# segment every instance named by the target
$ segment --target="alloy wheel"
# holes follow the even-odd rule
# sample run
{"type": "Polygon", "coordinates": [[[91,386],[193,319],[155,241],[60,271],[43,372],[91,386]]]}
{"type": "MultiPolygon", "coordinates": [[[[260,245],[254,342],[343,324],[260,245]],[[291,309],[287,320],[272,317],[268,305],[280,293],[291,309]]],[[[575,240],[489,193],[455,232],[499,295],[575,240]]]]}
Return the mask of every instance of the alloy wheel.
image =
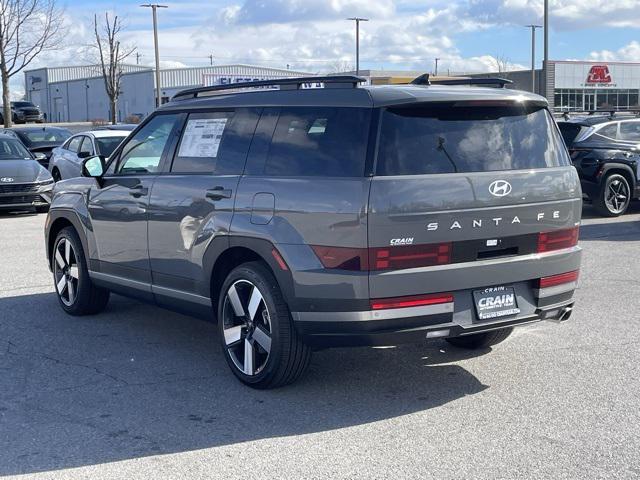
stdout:
{"type": "Polygon", "coordinates": [[[225,293],[222,315],[224,342],[230,357],[237,369],[248,376],[258,375],[266,366],[271,350],[272,335],[270,314],[263,296],[258,288],[251,282],[245,279],[234,282],[225,293]]]}
{"type": "Polygon", "coordinates": [[[611,213],[618,214],[622,213],[627,208],[630,198],[628,186],[625,182],[617,178],[615,178],[608,184],[605,196],[605,202],[607,207],[611,213]]]}
{"type": "Polygon", "coordinates": [[[54,262],[54,276],[58,295],[64,305],[69,306],[73,305],[77,297],[79,276],[79,272],[75,250],[68,239],[63,237],[58,242],[55,247],[54,262]]]}

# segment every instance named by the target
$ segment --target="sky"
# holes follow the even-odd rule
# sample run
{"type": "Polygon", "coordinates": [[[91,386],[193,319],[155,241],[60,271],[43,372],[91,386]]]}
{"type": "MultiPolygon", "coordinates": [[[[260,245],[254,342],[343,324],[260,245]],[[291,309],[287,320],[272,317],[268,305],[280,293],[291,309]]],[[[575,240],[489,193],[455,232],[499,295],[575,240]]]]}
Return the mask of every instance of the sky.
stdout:
{"type": "MultiPolygon", "coordinates": [[[[360,24],[360,68],[434,71],[434,58],[439,58],[439,73],[495,71],[495,57],[506,60],[513,69],[531,68],[531,33],[526,24],[542,24],[543,0],[235,0],[169,1],[164,3],[169,8],[158,10],[160,56],[163,67],[208,65],[212,54],[214,64],[242,63],[287,68],[312,73],[337,71],[355,65],[355,26],[345,18],[355,16],[369,18],[368,22],[360,24]]],[[[640,0],[550,0],[550,58],[556,60],[568,59],[640,61],[640,0]]],[[[94,15],[117,14],[123,21],[122,43],[138,51],[140,64],[151,65],[154,60],[151,10],[138,6],[144,2],[125,0],[56,0],[64,8],[65,40],[59,49],[41,55],[30,67],[88,64],[94,61],[91,49],[94,15]]],[[[23,88],[23,74],[11,82],[16,94],[23,88]]],[[[538,67],[542,56],[542,32],[538,30],[537,49],[538,67]]],[[[128,63],[137,63],[134,54],[128,63]]]]}

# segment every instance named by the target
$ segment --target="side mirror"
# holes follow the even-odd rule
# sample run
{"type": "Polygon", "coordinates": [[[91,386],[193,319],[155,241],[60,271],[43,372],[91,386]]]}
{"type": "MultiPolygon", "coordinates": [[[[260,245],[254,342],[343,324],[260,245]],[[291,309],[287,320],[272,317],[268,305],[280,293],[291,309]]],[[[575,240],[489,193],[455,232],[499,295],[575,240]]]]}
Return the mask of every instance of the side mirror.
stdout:
{"type": "Polygon", "coordinates": [[[79,158],[84,159],[91,157],[92,155],[91,153],[84,151],[82,152],[78,152],[77,154],[79,158]]]}
{"type": "Polygon", "coordinates": [[[104,173],[105,169],[105,163],[103,158],[99,156],[92,156],[85,159],[82,163],[82,175],[86,177],[90,177],[97,178],[101,177],[104,173]]]}

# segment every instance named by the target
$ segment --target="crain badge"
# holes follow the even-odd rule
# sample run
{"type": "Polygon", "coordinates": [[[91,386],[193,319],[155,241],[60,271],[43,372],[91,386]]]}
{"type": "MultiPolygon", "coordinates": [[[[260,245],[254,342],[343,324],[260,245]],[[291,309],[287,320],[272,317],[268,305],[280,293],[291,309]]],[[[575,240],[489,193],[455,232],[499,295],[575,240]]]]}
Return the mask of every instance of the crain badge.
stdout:
{"type": "Polygon", "coordinates": [[[512,192],[512,187],[510,183],[504,180],[496,180],[490,184],[489,188],[489,192],[493,195],[497,197],[502,197],[507,195],[512,192]]]}
{"type": "Polygon", "coordinates": [[[9,183],[14,182],[14,178],[10,177],[2,177],[1,179],[0,177],[0,182],[7,183],[9,183]]]}
{"type": "Polygon", "coordinates": [[[399,238],[391,239],[390,241],[390,245],[393,246],[397,246],[412,245],[415,238],[411,237],[407,237],[409,238],[399,238]]]}

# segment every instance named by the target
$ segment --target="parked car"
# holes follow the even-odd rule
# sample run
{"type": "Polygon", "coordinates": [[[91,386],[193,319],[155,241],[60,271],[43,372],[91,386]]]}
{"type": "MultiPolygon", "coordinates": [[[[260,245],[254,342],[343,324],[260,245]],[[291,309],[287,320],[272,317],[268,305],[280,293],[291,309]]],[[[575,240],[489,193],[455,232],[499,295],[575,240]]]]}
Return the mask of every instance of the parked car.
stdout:
{"type": "Polygon", "coordinates": [[[47,210],[51,201],[54,182],[49,172],[37,162],[32,153],[28,151],[20,141],[10,134],[0,133],[0,210],[29,210],[34,209],[40,212],[47,210]]]}
{"type": "Polygon", "coordinates": [[[106,158],[110,156],[115,149],[130,132],[125,130],[95,130],[77,134],[72,136],[61,146],[53,149],[48,168],[52,175],[55,181],[81,176],[82,160],[94,155],[99,155],[106,158]]]}
{"type": "Polygon", "coordinates": [[[139,125],[135,124],[117,124],[115,125],[110,124],[101,126],[95,128],[95,130],[116,130],[133,131],[139,125]]]}
{"type": "Polygon", "coordinates": [[[48,168],[50,158],[54,148],[58,147],[72,135],[72,132],[64,128],[43,126],[41,127],[21,127],[5,129],[5,132],[13,132],[18,139],[34,154],[38,154],[41,159],[40,163],[46,168],[48,168]]]}
{"type": "MultiPolygon", "coordinates": [[[[28,101],[16,101],[10,103],[12,115],[12,121],[15,123],[24,123],[31,122],[44,123],[45,117],[39,107],[28,101]]],[[[0,122],[4,122],[4,119],[2,106],[0,106],[0,122]]]]}
{"type": "Polygon", "coordinates": [[[599,213],[604,216],[619,216],[626,212],[632,200],[640,197],[640,118],[602,116],[571,119],[558,124],[574,164],[580,177],[583,191],[599,213]]]}
{"type": "Polygon", "coordinates": [[[509,89],[427,84],[420,85],[356,86],[364,80],[357,77],[318,77],[267,81],[187,90],[156,111],[104,161],[94,156],[83,161],[83,177],[58,183],[45,229],[48,257],[60,306],[71,315],[95,314],[104,308],[112,291],[178,310],[217,319],[220,343],[229,367],[240,381],[255,388],[272,388],[292,382],[305,372],[314,346],[387,345],[443,338],[461,348],[486,348],[505,340],[516,326],[543,320],[565,321],[572,313],[581,255],[578,238],[582,199],[579,179],[543,97],[509,89]],[[326,88],[302,88],[310,82],[322,82],[326,88]]]}

